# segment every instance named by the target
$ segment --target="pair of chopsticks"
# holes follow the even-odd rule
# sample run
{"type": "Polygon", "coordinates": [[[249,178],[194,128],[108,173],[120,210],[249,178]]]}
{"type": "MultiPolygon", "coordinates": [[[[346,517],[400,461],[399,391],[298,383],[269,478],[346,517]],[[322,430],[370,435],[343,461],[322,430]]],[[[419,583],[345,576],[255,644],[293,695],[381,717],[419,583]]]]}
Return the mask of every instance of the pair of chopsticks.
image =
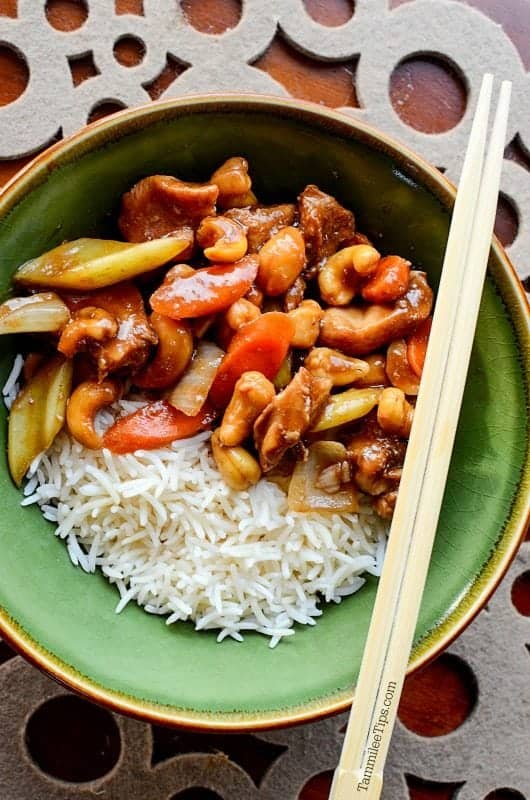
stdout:
{"type": "Polygon", "coordinates": [[[379,584],[353,705],[340,759],[331,788],[330,800],[377,799],[381,795],[384,767],[413,640],[446,481],[464,389],[492,237],[503,159],[511,90],[511,82],[503,81],[487,154],[485,155],[493,82],[493,75],[485,74],[482,84],[453,213],[428,348],[382,574],[379,584]]]}

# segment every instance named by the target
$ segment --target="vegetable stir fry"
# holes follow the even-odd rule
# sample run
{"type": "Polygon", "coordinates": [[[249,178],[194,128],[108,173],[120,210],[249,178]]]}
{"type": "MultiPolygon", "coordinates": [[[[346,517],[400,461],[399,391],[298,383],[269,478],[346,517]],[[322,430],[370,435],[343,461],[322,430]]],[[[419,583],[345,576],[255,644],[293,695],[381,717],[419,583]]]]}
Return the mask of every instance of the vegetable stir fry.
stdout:
{"type": "Polygon", "coordinates": [[[356,511],[362,494],[369,497],[381,517],[392,517],[428,340],[433,296],[425,275],[399,255],[381,255],[366,236],[356,230],[354,214],[316,186],[308,185],[294,203],[263,206],[253,193],[246,159],[235,156],[221,165],[206,183],[192,183],[161,175],[143,178],[122,199],[118,225],[126,242],[85,239],[68,242],[20,266],[13,279],[20,294],[0,306],[0,333],[28,333],[23,387],[9,412],[9,463],[13,480],[19,485],[32,460],[51,444],[64,423],[73,437],[88,449],[107,448],[116,454],[157,447],[211,428],[211,453],[227,485],[244,491],[264,477],[283,487],[292,510],[356,511]],[[101,432],[97,413],[125,396],[143,399],[145,405],[133,413],[117,417],[111,427],[101,432]]]}

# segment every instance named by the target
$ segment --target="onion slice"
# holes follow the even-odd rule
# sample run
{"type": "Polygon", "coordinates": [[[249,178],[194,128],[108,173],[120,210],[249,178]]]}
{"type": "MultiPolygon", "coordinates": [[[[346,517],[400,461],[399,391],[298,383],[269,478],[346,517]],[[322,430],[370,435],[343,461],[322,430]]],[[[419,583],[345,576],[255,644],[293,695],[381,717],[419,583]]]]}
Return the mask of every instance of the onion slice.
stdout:
{"type": "Polygon", "coordinates": [[[0,305],[0,334],[30,333],[43,332],[59,332],[70,319],[70,312],[59,296],[52,292],[44,292],[28,296],[11,298],[0,305]]]}
{"type": "Polygon", "coordinates": [[[71,360],[67,360],[60,356],[54,356],[40,368],[19,393],[11,409],[8,424],[8,462],[12,477],[17,486],[21,485],[22,480],[33,460],[41,453],[48,449],[63,426],[66,412],[66,408],[71,389],[73,368],[71,360]]]}
{"type": "Polygon", "coordinates": [[[307,461],[298,461],[291,479],[288,495],[288,504],[290,509],[297,512],[319,511],[342,512],[355,512],[359,510],[358,499],[358,490],[352,485],[348,485],[334,493],[328,493],[317,485],[318,478],[324,469],[334,464],[338,464],[346,459],[346,448],[340,443],[329,441],[319,441],[312,444],[309,448],[307,461]]]}
{"type": "Polygon", "coordinates": [[[369,413],[378,402],[381,392],[379,388],[353,388],[331,396],[330,397],[319,418],[311,429],[312,432],[319,432],[342,425],[360,418],[369,413]]]}
{"type": "Polygon", "coordinates": [[[165,264],[177,256],[189,246],[189,240],[184,238],[165,237],[140,243],[131,243],[101,239],[83,238],[64,243],[53,249],[23,264],[14,275],[14,281],[26,286],[37,286],[76,291],[90,291],[131,279],[165,264]]]}
{"type": "Polygon", "coordinates": [[[204,341],[199,343],[192,361],[183,376],[168,397],[168,403],[188,416],[195,416],[203,406],[216,376],[218,369],[225,354],[223,350],[212,343],[204,341]]]}

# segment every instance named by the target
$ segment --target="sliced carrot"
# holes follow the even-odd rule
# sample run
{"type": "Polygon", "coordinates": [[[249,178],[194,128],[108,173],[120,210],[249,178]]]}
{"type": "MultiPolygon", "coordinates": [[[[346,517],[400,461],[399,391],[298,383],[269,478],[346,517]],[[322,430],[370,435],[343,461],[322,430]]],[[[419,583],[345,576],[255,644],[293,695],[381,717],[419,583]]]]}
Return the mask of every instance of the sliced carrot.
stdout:
{"type": "Polygon", "coordinates": [[[432,324],[432,318],[430,317],[421,322],[415,331],[407,340],[407,358],[411,367],[418,377],[421,377],[423,369],[427,348],[428,341],[432,324]]]}
{"type": "Polygon", "coordinates": [[[190,417],[177,410],[165,400],[159,400],[145,406],[133,413],[117,420],[105,433],[103,437],[103,447],[108,448],[111,452],[120,454],[133,452],[139,449],[154,449],[168,444],[176,440],[190,437],[209,427],[213,419],[212,411],[204,407],[195,417],[190,417]]]}
{"type": "Polygon", "coordinates": [[[382,303],[392,302],[404,295],[407,289],[410,275],[410,262],[398,256],[386,256],[380,260],[374,275],[367,281],[362,290],[362,297],[369,302],[382,303]]]}
{"type": "Polygon", "coordinates": [[[218,312],[227,308],[247,292],[256,276],[259,262],[257,256],[247,256],[232,264],[217,265],[196,270],[192,275],[175,278],[162,284],[151,296],[150,301],[153,310],[174,319],[198,317],[218,312]]]}
{"type": "Polygon", "coordinates": [[[210,400],[215,408],[224,407],[228,404],[236,382],[243,373],[249,371],[259,371],[269,379],[273,379],[279,370],[287,354],[294,332],[294,323],[286,314],[279,312],[268,312],[240,328],[231,341],[227,352],[221,364],[210,393],[210,400]]]}

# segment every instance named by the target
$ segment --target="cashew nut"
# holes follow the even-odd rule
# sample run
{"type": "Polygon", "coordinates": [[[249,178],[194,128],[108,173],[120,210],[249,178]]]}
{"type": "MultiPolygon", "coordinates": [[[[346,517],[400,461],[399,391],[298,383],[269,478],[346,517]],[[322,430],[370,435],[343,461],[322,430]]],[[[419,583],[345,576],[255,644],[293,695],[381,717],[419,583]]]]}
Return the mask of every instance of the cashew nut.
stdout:
{"type": "Polygon", "coordinates": [[[56,348],[67,357],[72,358],[76,352],[85,348],[90,341],[102,343],[116,335],[118,328],[118,323],[112,315],[103,309],[93,306],[89,306],[74,313],[63,329],[56,348]]]}
{"type": "Polygon", "coordinates": [[[366,361],[359,359],[346,356],[339,351],[324,347],[319,347],[313,349],[306,358],[303,365],[314,374],[320,377],[330,377],[334,386],[344,386],[355,382],[366,376],[369,372],[369,367],[366,361]]]}
{"type": "Polygon", "coordinates": [[[195,273],[195,269],[188,265],[183,263],[179,263],[172,266],[166,273],[164,277],[163,284],[171,283],[174,279],[189,277],[195,273]]]}
{"type": "Polygon", "coordinates": [[[242,374],[236,384],[231,399],[225,411],[219,431],[219,439],[223,446],[232,447],[240,444],[250,435],[255,421],[266,406],[271,402],[275,395],[274,385],[261,373],[256,371],[249,371],[242,374]]]}
{"type": "Polygon", "coordinates": [[[414,412],[413,406],[406,400],[404,392],[396,388],[390,387],[384,389],[379,399],[377,414],[378,425],[387,433],[396,435],[402,438],[408,438],[411,428],[414,412]]]}
{"type": "Polygon", "coordinates": [[[319,304],[314,300],[305,300],[295,309],[286,315],[294,322],[295,328],[293,337],[291,343],[295,348],[308,348],[314,345],[319,335],[320,329],[320,322],[323,316],[323,311],[319,304]]]}
{"type": "Polygon", "coordinates": [[[218,469],[227,485],[236,491],[243,491],[258,482],[261,476],[261,469],[255,458],[243,448],[238,446],[226,447],[221,443],[218,428],[211,437],[212,453],[218,469]]]}
{"type": "Polygon", "coordinates": [[[204,254],[210,261],[224,263],[232,263],[242,258],[247,253],[247,240],[245,228],[238,222],[223,216],[209,216],[202,220],[197,231],[197,242],[204,250],[204,254]]]}
{"type": "Polygon", "coordinates": [[[163,389],[172,385],[180,378],[187,366],[193,353],[193,337],[187,322],[174,320],[154,312],[150,318],[150,322],[158,337],[158,346],[153,360],[139,373],[134,377],[134,383],[142,389],[163,389]]]}
{"type": "Polygon", "coordinates": [[[386,362],[385,356],[379,353],[365,355],[363,358],[365,364],[366,363],[368,370],[366,374],[358,378],[356,382],[359,387],[369,387],[386,386],[390,384],[385,370],[386,362]]]}
{"type": "Polygon", "coordinates": [[[75,389],[69,399],[66,413],[67,425],[70,432],[77,441],[89,449],[98,449],[102,447],[102,438],[95,428],[95,417],[100,409],[113,403],[120,397],[121,391],[119,384],[114,381],[107,380],[100,383],[89,381],[82,383],[75,389]]]}
{"type": "Polygon", "coordinates": [[[277,296],[286,292],[303,270],[306,262],[304,237],[298,228],[289,226],[283,228],[267,240],[259,252],[259,268],[257,278],[258,285],[268,296],[277,296]]]}
{"type": "Polygon", "coordinates": [[[327,303],[334,306],[340,306],[349,304],[355,295],[358,284],[358,275],[354,269],[351,254],[352,246],[338,251],[327,259],[318,273],[318,281],[321,297],[327,303]]]}
{"type": "Polygon", "coordinates": [[[348,305],[354,297],[359,286],[359,277],[370,274],[375,269],[380,258],[380,254],[371,245],[361,244],[346,247],[327,258],[320,270],[318,276],[318,280],[321,296],[326,303],[335,306],[348,305]]]}
{"type": "Polygon", "coordinates": [[[256,198],[251,189],[251,180],[248,174],[248,162],[243,157],[232,157],[223,163],[212,175],[210,181],[218,187],[219,191],[217,202],[220,208],[224,208],[250,206],[256,204],[256,198]]]}
{"type": "Polygon", "coordinates": [[[371,275],[376,270],[379,261],[381,257],[379,252],[370,244],[363,243],[353,245],[351,249],[351,255],[353,267],[357,273],[363,276],[371,275]]]}
{"type": "Polygon", "coordinates": [[[258,318],[261,314],[260,309],[250,301],[243,298],[241,298],[234,302],[227,310],[225,314],[225,319],[227,323],[232,330],[237,330],[244,325],[258,318]]]}

